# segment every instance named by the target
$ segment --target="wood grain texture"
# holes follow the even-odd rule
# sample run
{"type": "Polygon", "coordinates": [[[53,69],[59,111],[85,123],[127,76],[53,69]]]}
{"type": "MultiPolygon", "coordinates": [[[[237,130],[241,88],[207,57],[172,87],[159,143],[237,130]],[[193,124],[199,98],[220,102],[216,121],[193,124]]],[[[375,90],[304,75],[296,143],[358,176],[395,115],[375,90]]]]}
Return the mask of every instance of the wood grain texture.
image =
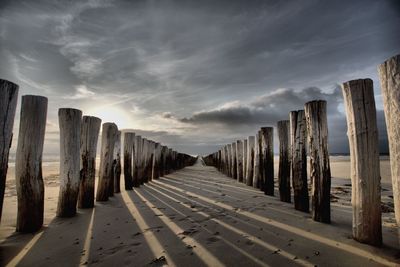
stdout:
{"type": "Polygon", "coordinates": [[[60,134],[60,189],[57,210],[57,217],[73,217],[76,213],[76,209],[79,189],[80,177],[80,139],[82,119],[82,113],[80,110],[68,108],[62,108],[58,111],[60,134]]]}
{"type": "Polygon", "coordinates": [[[376,111],[373,87],[373,83],[371,79],[360,79],[346,82],[342,86],[347,122],[347,133],[349,142],[351,161],[352,204],[353,212],[353,221],[352,226],[354,239],[360,242],[375,245],[382,245],[381,198],[380,170],[379,155],[378,130],[376,120],[376,111]]]}
{"type": "Polygon", "coordinates": [[[17,148],[15,168],[18,205],[16,232],[34,232],[39,230],[43,226],[44,206],[44,186],[42,174],[42,156],[45,133],[48,101],[46,97],[29,95],[22,96],[19,132],[17,148]]]}
{"type": "Polygon", "coordinates": [[[307,133],[309,146],[310,164],[310,178],[312,182],[312,215],[314,220],[319,222],[330,223],[331,219],[330,204],[331,175],[330,168],[328,146],[328,132],[326,106],[326,101],[322,100],[315,100],[305,104],[305,112],[307,128],[307,133]]]}
{"type": "Polygon", "coordinates": [[[278,179],[280,198],[281,201],[286,202],[291,202],[290,176],[290,134],[289,136],[290,128],[290,124],[289,120],[277,121],[277,127],[279,143],[279,160],[278,179]]]}
{"type": "Polygon", "coordinates": [[[19,86],[16,84],[6,80],[0,79],[0,125],[2,125],[2,130],[0,133],[0,222],[1,219],[3,204],[5,189],[7,172],[8,166],[9,152],[11,145],[13,133],[14,119],[16,110],[18,95],[19,86]]]}
{"type": "Polygon", "coordinates": [[[265,195],[274,195],[274,154],[273,147],[274,149],[273,138],[273,127],[261,127],[261,136],[262,160],[262,181],[265,195]]]}

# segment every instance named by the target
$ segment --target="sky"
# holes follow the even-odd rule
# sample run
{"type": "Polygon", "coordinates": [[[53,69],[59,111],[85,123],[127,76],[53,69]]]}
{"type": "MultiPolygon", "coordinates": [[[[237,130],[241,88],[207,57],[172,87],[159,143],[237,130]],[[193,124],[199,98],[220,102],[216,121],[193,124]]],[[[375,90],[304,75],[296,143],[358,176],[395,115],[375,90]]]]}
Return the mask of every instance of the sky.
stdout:
{"type": "MultiPolygon", "coordinates": [[[[57,154],[59,150],[58,108],[68,107],[81,109],[84,115],[98,116],[105,122],[115,122],[121,130],[133,130],[139,134],[188,154],[207,154],[215,151],[222,145],[255,134],[261,126],[276,126],[277,121],[287,119],[291,110],[303,109],[305,102],[317,99],[328,100],[329,149],[330,153],[348,153],[347,129],[340,84],[352,79],[372,78],[374,85],[381,153],[387,152],[387,140],[377,66],[390,57],[400,53],[400,4],[399,0],[320,1],[314,0],[256,1],[206,1],[145,1],[99,0],[85,1],[1,0],[0,5],[0,78],[19,84],[19,96],[30,94],[46,96],[49,101],[44,155],[57,154]]],[[[14,129],[13,152],[17,142],[20,106],[18,104],[14,129]]],[[[275,152],[277,152],[277,139],[275,135],[275,152]]]]}

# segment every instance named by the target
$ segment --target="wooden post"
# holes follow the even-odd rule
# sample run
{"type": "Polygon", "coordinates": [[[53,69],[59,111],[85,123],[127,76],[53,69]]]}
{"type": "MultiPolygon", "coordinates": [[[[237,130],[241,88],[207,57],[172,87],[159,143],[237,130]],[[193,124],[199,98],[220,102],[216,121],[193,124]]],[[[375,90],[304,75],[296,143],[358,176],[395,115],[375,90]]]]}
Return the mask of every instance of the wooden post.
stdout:
{"type": "Polygon", "coordinates": [[[152,180],[157,179],[160,177],[160,161],[161,151],[161,147],[160,143],[155,143],[154,155],[152,169],[152,180]]]}
{"type": "Polygon", "coordinates": [[[143,174],[141,178],[141,184],[145,184],[143,183],[148,181],[147,173],[148,175],[147,169],[148,165],[149,145],[149,141],[145,138],[142,139],[143,143],[143,149],[142,153],[143,161],[143,174]]]}
{"type": "Polygon", "coordinates": [[[253,187],[256,188],[260,188],[261,179],[260,178],[261,174],[260,167],[260,161],[261,159],[260,154],[261,150],[260,147],[260,134],[261,133],[257,132],[255,138],[254,154],[253,173],[253,187]]]}
{"type": "Polygon", "coordinates": [[[261,143],[262,153],[262,174],[264,186],[263,186],[265,194],[273,196],[274,194],[274,154],[273,150],[274,146],[273,141],[273,127],[261,127],[261,139],[262,145],[261,143]]]}
{"type": "Polygon", "coordinates": [[[40,229],[43,225],[44,205],[44,187],[42,175],[42,156],[45,132],[47,112],[47,107],[48,101],[46,97],[38,96],[26,95],[22,97],[19,132],[15,166],[17,196],[18,200],[18,208],[16,232],[34,232],[40,229]]]}
{"type": "Polygon", "coordinates": [[[147,176],[146,174],[147,179],[147,183],[148,182],[152,180],[152,176],[153,166],[155,154],[155,143],[154,141],[150,141],[149,144],[149,149],[147,170],[147,176]]]}
{"type": "Polygon", "coordinates": [[[133,149],[135,138],[135,133],[131,132],[125,132],[124,135],[124,162],[123,166],[124,170],[124,176],[125,190],[132,190],[133,188],[132,166],[132,157],[133,149]]]}
{"type": "Polygon", "coordinates": [[[80,173],[80,178],[78,200],[78,208],[93,208],[94,206],[95,177],[96,159],[97,145],[100,127],[101,125],[101,119],[91,116],[83,116],[82,123],[80,143],[81,168],[80,173]]]}
{"type": "Polygon", "coordinates": [[[135,187],[139,187],[140,185],[140,181],[143,174],[142,159],[142,137],[140,136],[136,136],[135,139],[135,147],[134,162],[136,165],[134,178],[133,176],[133,186],[135,187]]]}
{"type": "Polygon", "coordinates": [[[247,162],[246,179],[246,183],[248,186],[252,186],[253,182],[253,176],[254,158],[255,139],[255,137],[253,136],[249,136],[248,138],[247,157],[247,162]]]}
{"type": "Polygon", "coordinates": [[[307,165],[306,142],[307,137],[306,128],[306,122],[305,117],[304,110],[299,110],[297,111],[291,111],[290,114],[291,147],[291,157],[292,177],[292,181],[294,196],[294,201],[295,209],[305,212],[309,212],[309,199],[307,177],[307,165]]]}
{"type": "MultiPolygon", "coordinates": [[[[114,157],[113,176],[113,181],[114,183],[113,188],[113,192],[111,193],[120,193],[120,186],[121,166],[121,131],[117,131],[116,139],[114,147],[114,154],[113,159],[114,157]]],[[[110,189],[111,191],[111,186],[110,189]]]]}
{"type": "Polygon", "coordinates": [[[284,202],[291,202],[290,178],[290,137],[289,139],[290,124],[289,120],[284,120],[282,121],[278,121],[277,126],[279,142],[279,163],[278,176],[279,186],[280,200],[284,202]]]}
{"type": "Polygon", "coordinates": [[[307,131],[310,155],[310,178],[312,182],[312,214],[315,221],[330,223],[330,199],[331,177],[329,160],[328,143],[327,112],[326,114],[326,101],[320,100],[312,101],[305,104],[305,112],[307,127],[307,131]]]}
{"type": "Polygon", "coordinates": [[[82,119],[82,113],[80,110],[68,108],[62,108],[58,111],[60,134],[60,188],[58,201],[57,214],[58,217],[73,217],[76,213],[76,209],[79,189],[80,177],[80,138],[82,119]]]}
{"type": "Polygon", "coordinates": [[[5,190],[6,180],[8,165],[9,151],[11,146],[13,131],[14,120],[18,96],[18,92],[19,86],[13,83],[6,80],[0,79],[0,125],[2,125],[2,129],[0,132],[0,151],[3,151],[0,154],[0,222],[1,219],[3,204],[5,190]]]}
{"type": "Polygon", "coordinates": [[[237,165],[237,181],[239,182],[243,182],[243,143],[241,140],[237,140],[236,143],[236,147],[237,165]]]}
{"type": "Polygon", "coordinates": [[[361,79],[345,82],[342,87],[346,112],[351,161],[352,200],[353,214],[353,238],[360,242],[378,246],[382,244],[381,200],[380,166],[379,155],[378,130],[376,122],[376,112],[373,87],[373,83],[371,79],[361,79]]]}
{"type": "Polygon", "coordinates": [[[228,176],[231,177],[232,177],[232,166],[233,160],[232,149],[232,145],[230,144],[227,145],[228,162],[228,176]]]}
{"type": "Polygon", "coordinates": [[[243,141],[243,180],[242,182],[247,184],[247,155],[248,141],[249,140],[245,139],[243,141]]]}
{"type": "Polygon", "coordinates": [[[231,151],[232,159],[231,170],[232,178],[236,180],[237,180],[237,163],[236,146],[236,142],[235,142],[231,144],[231,151]]]}
{"type": "MultiPolygon", "coordinates": [[[[399,77],[400,69],[400,55],[396,55],[378,66],[378,68],[382,93],[385,118],[388,136],[390,157],[391,172],[395,215],[398,228],[400,230],[400,135],[399,131],[400,115],[400,81],[399,77]]],[[[399,233],[399,239],[400,237],[400,231],[399,233]]]]}
{"type": "Polygon", "coordinates": [[[116,124],[108,122],[103,124],[102,129],[102,138],[101,149],[100,160],[99,181],[96,194],[96,201],[108,201],[109,193],[109,183],[112,182],[113,172],[113,153],[115,142],[115,138],[117,134],[118,130],[116,124]]]}

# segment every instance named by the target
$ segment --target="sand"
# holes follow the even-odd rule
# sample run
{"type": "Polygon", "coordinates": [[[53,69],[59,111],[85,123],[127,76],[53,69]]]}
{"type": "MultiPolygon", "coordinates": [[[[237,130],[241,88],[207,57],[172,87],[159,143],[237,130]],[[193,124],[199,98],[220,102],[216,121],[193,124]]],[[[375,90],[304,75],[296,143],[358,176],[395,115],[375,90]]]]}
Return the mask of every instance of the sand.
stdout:
{"type": "Polygon", "coordinates": [[[9,170],[3,217],[0,228],[0,265],[37,266],[76,266],[80,265],[119,266],[312,266],[379,266],[400,264],[397,258],[397,234],[392,207],[393,203],[388,168],[389,160],[382,159],[381,164],[383,191],[383,248],[377,248],[356,242],[351,238],[350,169],[348,157],[331,157],[332,177],[332,225],[314,222],[308,214],[295,211],[292,204],[280,202],[277,197],[270,197],[257,190],[239,183],[219,173],[212,167],[206,167],[199,163],[181,170],[129,192],[124,191],[104,203],[96,203],[96,209],[80,210],[76,217],[65,219],[55,218],[58,192],[58,163],[48,163],[43,167],[46,187],[45,200],[45,227],[37,234],[15,234],[16,204],[15,186],[12,165],[9,170]]]}

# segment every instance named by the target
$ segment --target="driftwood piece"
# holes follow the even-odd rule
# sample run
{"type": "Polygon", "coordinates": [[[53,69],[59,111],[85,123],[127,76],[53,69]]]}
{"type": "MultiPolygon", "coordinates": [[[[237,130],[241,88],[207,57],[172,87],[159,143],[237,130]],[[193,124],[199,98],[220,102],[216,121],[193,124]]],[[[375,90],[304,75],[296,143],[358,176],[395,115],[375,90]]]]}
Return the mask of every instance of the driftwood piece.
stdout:
{"type": "Polygon", "coordinates": [[[0,193],[0,222],[1,219],[3,204],[5,189],[8,164],[9,152],[11,145],[13,133],[14,120],[18,96],[19,85],[13,83],[6,80],[0,79],[0,125],[2,125],[2,129],[0,132],[0,193]]]}
{"type": "Polygon", "coordinates": [[[96,201],[108,201],[109,195],[109,183],[112,182],[113,172],[113,153],[115,142],[115,138],[117,134],[118,130],[116,124],[107,122],[109,123],[103,123],[102,130],[101,150],[100,159],[99,180],[96,195],[96,201]]]}
{"type": "Polygon", "coordinates": [[[78,208],[94,208],[95,175],[96,157],[98,137],[101,124],[101,119],[91,116],[83,116],[81,129],[80,150],[81,161],[80,178],[78,200],[78,208]]]}
{"type": "Polygon", "coordinates": [[[79,190],[80,176],[80,139],[82,119],[82,113],[80,110],[68,108],[63,108],[58,111],[60,134],[60,187],[57,210],[57,217],[71,217],[75,215],[79,190]]]}
{"type": "Polygon", "coordinates": [[[307,142],[306,123],[304,110],[300,110],[296,111],[291,111],[290,114],[291,157],[292,179],[293,192],[294,196],[294,201],[295,209],[305,212],[309,212],[309,198],[307,178],[307,165],[306,142],[307,142]]]}
{"type": "Polygon", "coordinates": [[[310,162],[310,178],[312,182],[312,215],[314,220],[319,222],[330,223],[330,200],[331,178],[328,147],[328,132],[326,106],[326,101],[320,100],[312,101],[305,104],[305,112],[307,127],[307,133],[309,146],[310,162]]]}
{"type": "MultiPolygon", "coordinates": [[[[396,55],[379,65],[378,69],[380,78],[380,82],[382,93],[383,102],[389,145],[390,159],[392,183],[394,202],[395,215],[398,228],[400,230],[400,126],[399,128],[400,120],[400,55],[396,55]]],[[[400,238],[400,232],[399,234],[399,240],[400,238]]]]}
{"type": "Polygon", "coordinates": [[[289,120],[284,120],[282,121],[278,121],[277,126],[278,135],[279,141],[279,160],[278,179],[280,198],[281,201],[286,202],[291,202],[290,178],[290,139],[289,134],[290,128],[290,124],[289,120]]]}
{"type": "Polygon", "coordinates": [[[34,232],[40,229],[43,223],[44,209],[44,186],[42,174],[42,157],[44,140],[46,123],[48,101],[46,97],[38,96],[26,95],[22,97],[19,132],[15,167],[17,196],[18,202],[18,207],[16,232],[34,232]]]}
{"type": "Polygon", "coordinates": [[[353,218],[353,237],[355,240],[373,245],[382,245],[381,199],[380,166],[379,155],[378,130],[376,120],[376,112],[373,85],[372,79],[360,79],[346,82],[342,86],[345,107],[346,111],[349,145],[350,149],[351,163],[352,196],[353,218]]]}

